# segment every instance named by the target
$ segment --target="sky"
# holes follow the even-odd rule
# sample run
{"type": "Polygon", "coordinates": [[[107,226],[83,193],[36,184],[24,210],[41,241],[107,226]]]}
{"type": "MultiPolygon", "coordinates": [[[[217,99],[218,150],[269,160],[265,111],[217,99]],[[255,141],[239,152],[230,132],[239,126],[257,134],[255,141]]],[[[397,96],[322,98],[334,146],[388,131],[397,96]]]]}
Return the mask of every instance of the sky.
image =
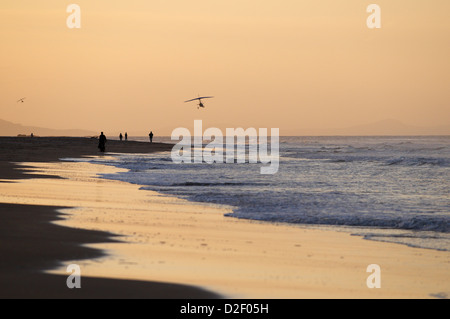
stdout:
{"type": "Polygon", "coordinates": [[[370,0],[214,0],[95,0],[2,0],[0,4],[0,119],[22,124],[55,128],[74,128],[115,133],[127,131],[131,134],[152,131],[168,136],[177,127],[193,128],[193,120],[203,119],[203,127],[249,127],[280,128],[280,135],[295,135],[306,130],[349,127],[389,119],[416,126],[450,126],[450,0],[370,0]],[[66,21],[70,14],[65,10],[72,2],[80,6],[81,28],[68,29],[66,21]],[[366,22],[370,14],[366,10],[371,2],[381,7],[381,28],[369,29],[366,22]],[[200,95],[215,96],[205,101],[206,109],[197,109],[196,104],[183,102],[200,95]],[[27,97],[24,103],[15,102],[21,97],[27,97]]]}

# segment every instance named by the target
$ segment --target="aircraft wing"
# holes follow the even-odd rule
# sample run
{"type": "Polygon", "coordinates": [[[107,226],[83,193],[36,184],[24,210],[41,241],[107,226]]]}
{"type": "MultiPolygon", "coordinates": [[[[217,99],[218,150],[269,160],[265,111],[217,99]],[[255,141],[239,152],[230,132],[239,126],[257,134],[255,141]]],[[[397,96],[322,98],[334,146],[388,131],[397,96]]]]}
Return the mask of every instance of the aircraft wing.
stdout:
{"type": "Polygon", "coordinates": [[[209,98],[213,98],[213,96],[207,96],[203,97],[200,97],[185,101],[186,102],[188,102],[196,100],[204,99],[209,98]]]}

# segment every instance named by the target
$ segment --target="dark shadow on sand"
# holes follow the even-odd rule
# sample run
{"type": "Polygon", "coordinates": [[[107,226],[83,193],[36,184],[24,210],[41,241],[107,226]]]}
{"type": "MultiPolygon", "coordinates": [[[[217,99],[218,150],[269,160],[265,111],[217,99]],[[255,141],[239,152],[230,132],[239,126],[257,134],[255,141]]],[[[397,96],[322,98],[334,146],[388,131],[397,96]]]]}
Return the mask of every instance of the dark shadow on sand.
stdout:
{"type": "MultiPolygon", "coordinates": [[[[218,294],[199,288],[185,285],[154,282],[83,277],[81,268],[81,289],[69,289],[66,284],[68,276],[47,274],[42,271],[64,266],[69,261],[100,258],[105,255],[104,251],[83,246],[82,244],[116,242],[120,241],[118,236],[105,232],[71,228],[51,223],[63,218],[63,214],[57,211],[65,207],[8,204],[0,203],[0,299],[67,299],[83,299],[87,298],[100,299],[124,299],[128,298],[141,299],[147,298],[156,299],[209,299],[222,298],[218,294]]],[[[11,162],[38,162],[55,161],[63,157],[79,157],[85,155],[96,155],[96,142],[83,138],[49,138],[37,139],[0,138],[0,179],[16,179],[45,177],[37,175],[24,174],[20,167],[11,162]]],[[[127,143],[126,149],[116,143],[110,143],[110,149],[116,152],[138,152],[164,151],[170,149],[170,145],[142,143],[127,143]]]]}
{"type": "Polygon", "coordinates": [[[165,298],[220,298],[218,295],[199,288],[183,285],[127,280],[106,279],[85,277],[81,276],[81,289],[69,289],[66,284],[68,276],[45,274],[43,270],[65,265],[64,260],[78,260],[98,258],[106,255],[100,250],[81,246],[84,244],[93,243],[120,242],[118,237],[110,233],[65,227],[51,222],[62,219],[63,214],[58,212],[62,207],[4,204],[0,204],[0,223],[1,227],[0,242],[0,253],[2,257],[0,261],[0,298],[165,298]]]}

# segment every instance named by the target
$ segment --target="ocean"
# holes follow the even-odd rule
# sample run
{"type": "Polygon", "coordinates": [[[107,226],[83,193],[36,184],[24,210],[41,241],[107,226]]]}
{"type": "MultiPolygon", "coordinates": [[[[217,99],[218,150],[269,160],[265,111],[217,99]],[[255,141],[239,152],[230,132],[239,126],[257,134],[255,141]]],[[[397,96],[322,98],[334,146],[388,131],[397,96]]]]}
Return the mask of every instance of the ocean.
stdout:
{"type": "MultiPolygon", "coordinates": [[[[276,223],[289,223],[304,227],[329,228],[340,231],[348,231],[357,236],[362,236],[367,239],[398,243],[416,247],[450,251],[450,136],[384,137],[280,137],[279,152],[279,168],[277,173],[272,175],[260,174],[261,163],[173,163],[169,152],[154,154],[108,154],[114,157],[88,159],[94,163],[100,163],[127,169],[127,172],[100,175],[104,178],[124,181],[141,185],[143,190],[151,190],[210,205],[225,205],[233,210],[227,217],[247,219],[276,223]]],[[[156,142],[177,143],[167,138],[155,138],[156,142]]],[[[148,141],[143,137],[129,139],[148,141]]]]}

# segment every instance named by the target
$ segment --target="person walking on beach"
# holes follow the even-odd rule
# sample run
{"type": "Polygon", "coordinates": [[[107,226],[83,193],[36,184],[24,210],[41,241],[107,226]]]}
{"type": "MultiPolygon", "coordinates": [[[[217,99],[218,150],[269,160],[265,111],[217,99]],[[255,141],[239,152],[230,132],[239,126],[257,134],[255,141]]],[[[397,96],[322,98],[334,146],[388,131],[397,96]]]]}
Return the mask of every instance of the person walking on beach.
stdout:
{"type": "Polygon", "coordinates": [[[150,143],[152,143],[153,136],[153,132],[151,131],[149,134],[150,143]]]}
{"type": "Polygon", "coordinates": [[[122,133],[121,132],[119,136],[120,140],[121,142],[123,138],[122,133]]]}
{"type": "Polygon", "coordinates": [[[102,131],[101,134],[99,137],[99,141],[98,148],[99,148],[101,152],[105,152],[105,145],[107,141],[106,137],[102,131]]]}
{"type": "Polygon", "coordinates": [[[125,141],[127,141],[128,136],[126,131],[125,136],[125,141]]]}

